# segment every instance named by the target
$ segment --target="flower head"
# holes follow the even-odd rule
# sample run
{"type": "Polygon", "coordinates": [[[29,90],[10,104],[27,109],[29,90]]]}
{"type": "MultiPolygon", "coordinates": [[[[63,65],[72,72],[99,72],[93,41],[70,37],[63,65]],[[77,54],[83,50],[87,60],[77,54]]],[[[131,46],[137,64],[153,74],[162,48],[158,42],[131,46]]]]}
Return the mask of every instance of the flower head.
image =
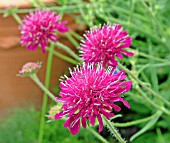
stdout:
{"type": "Polygon", "coordinates": [[[60,94],[61,98],[57,98],[57,101],[63,103],[62,109],[64,110],[57,114],[56,113],[55,119],[59,119],[68,114],[68,118],[64,124],[64,126],[68,128],[72,134],[78,133],[80,129],[80,122],[85,129],[86,127],[86,123],[89,121],[92,126],[95,124],[96,119],[98,119],[99,125],[99,133],[103,128],[102,115],[109,119],[114,115],[113,110],[119,111],[122,109],[114,102],[122,102],[126,107],[131,108],[127,101],[126,101],[119,95],[126,92],[128,92],[131,88],[131,81],[123,81],[126,77],[125,73],[123,70],[116,74],[111,72],[112,68],[110,66],[108,71],[99,64],[97,66],[94,63],[90,64],[85,64],[81,67],[75,67],[74,71],[70,70],[71,77],[69,79],[66,75],[66,80],[63,80],[60,84],[61,89],[60,94]]]}
{"type": "Polygon", "coordinates": [[[23,66],[21,71],[19,71],[19,76],[29,76],[33,74],[39,72],[37,71],[41,68],[41,64],[43,63],[39,62],[29,62],[24,65],[23,66]]]}
{"type": "Polygon", "coordinates": [[[19,28],[21,31],[22,36],[21,37],[21,42],[22,46],[26,46],[28,50],[34,50],[39,46],[41,46],[42,51],[45,52],[45,48],[48,44],[51,41],[56,42],[56,41],[58,37],[55,32],[58,31],[63,33],[68,31],[68,28],[64,26],[67,24],[67,21],[63,22],[60,22],[61,18],[61,17],[54,12],[42,10],[37,10],[33,13],[30,13],[23,21],[23,26],[22,24],[19,28]]]}
{"type": "Polygon", "coordinates": [[[105,65],[112,66],[114,69],[117,65],[117,62],[115,58],[116,57],[120,58],[121,59],[123,58],[122,54],[124,54],[127,56],[133,56],[133,53],[129,52],[123,49],[130,47],[132,42],[132,40],[130,36],[128,35],[127,31],[123,31],[121,25],[117,24],[113,25],[106,24],[102,27],[95,27],[93,28],[84,35],[85,39],[86,40],[82,41],[81,48],[81,55],[82,59],[87,63],[90,62],[99,63],[97,62],[102,62],[102,64],[105,68],[107,66],[105,65]]]}
{"type": "Polygon", "coordinates": [[[61,106],[57,105],[52,107],[50,108],[52,109],[50,109],[48,118],[51,120],[55,119],[55,115],[61,111],[61,106]]]}

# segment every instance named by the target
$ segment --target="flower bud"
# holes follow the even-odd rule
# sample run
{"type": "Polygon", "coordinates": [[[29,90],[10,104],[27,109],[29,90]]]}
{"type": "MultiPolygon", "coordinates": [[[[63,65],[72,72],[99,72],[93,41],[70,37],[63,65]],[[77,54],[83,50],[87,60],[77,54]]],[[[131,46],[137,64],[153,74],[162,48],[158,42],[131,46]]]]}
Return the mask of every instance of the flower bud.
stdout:
{"type": "Polygon", "coordinates": [[[29,76],[38,72],[38,71],[41,67],[42,62],[29,62],[24,65],[23,66],[21,72],[20,70],[18,75],[21,76],[29,76]]]}
{"type": "Polygon", "coordinates": [[[55,119],[55,115],[60,112],[61,112],[61,106],[57,105],[52,107],[50,108],[52,109],[50,109],[48,118],[51,120],[54,120],[55,119]]]}

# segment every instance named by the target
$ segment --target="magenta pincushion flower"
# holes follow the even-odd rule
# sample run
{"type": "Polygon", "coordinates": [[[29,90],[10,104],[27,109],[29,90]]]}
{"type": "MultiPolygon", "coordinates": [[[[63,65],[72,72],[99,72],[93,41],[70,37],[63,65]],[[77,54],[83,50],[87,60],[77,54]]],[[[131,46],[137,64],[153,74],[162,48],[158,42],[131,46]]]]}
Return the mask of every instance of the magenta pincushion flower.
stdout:
{"type": "Polygon", "coordinates": [[[26,17],[23,21],[23,23],[19,28],[21,32],[21,42],[22,46],[26,46],[28,50],[35,50],[39,45],[44,53],[45,52],[45,48],[48,44],[51,41],[56,42],[58,37],[56,34],[56,31],[63,33],[68,31],[68,28],[64,26],[67,24],[67,21],[63,22],[60,22],[61,18],[61,17],[54,12],[42,10],[37,10],[33,13],[31,13],[28,15],[26,17]]]}
{"type": "Polygon", "coordinates": [[[68,118],[63,126],[68,128],[72,134],[77,134],[80,129],[80,123],[85,129],[87,124],[88,120],[93,127],[97,118],[99,125],[99,132],[101,132],[103,128],[102,115],[109,119],[114,115],[113,110],[119,111],[122,109],[114,103],[118,102],[122,102],[127,108],[131,108],[127,101],[124,100],[120,95],[130,90],[132,82],[130,81],[122,81],[126,78],[125,71],[120,71],[119,73],[115,74],[111,72],[112,68],[110,66],[108,71],[104,68],[103,68],[101,64],[97,64],[97,68],[94,63],[90,64],[85,64],[81,67],[75,67],[74,71],[70,70],[71,77],[69,79],[66,75],[66,80],[63,79],[60,84],[61,89],[60,94],[61,98],[55,99],[63,104],[62,109],[63,109],[60,113],[56,114],[55,119],[57,120],[68,114],[68,118]]]}
{"type": "Polygon", "coordinates": [[[116,67],[118,63],[117,62],[115,58],[116,57],[120,58],[121,59],[123,58],[122,54],[124,54],[127,56],[133,56],[133,53],[131,52],[126,51],[125,48],[129,48],[131,46],[132,40],[130,36],[128,34],[126,30],[124,31],[123,32],[122,27],[120,24],[108,25],[110,24],[106,24],[102,26],[104,27],[95,27],[93,28],[85,34],[84,33],[85,40],[82,41],[80,55],[85,62],[87,63],[92,62],[96,63],[101,62],[104,67],[106,67],[106,65],[111,66],[114,68],[116,67]]]}

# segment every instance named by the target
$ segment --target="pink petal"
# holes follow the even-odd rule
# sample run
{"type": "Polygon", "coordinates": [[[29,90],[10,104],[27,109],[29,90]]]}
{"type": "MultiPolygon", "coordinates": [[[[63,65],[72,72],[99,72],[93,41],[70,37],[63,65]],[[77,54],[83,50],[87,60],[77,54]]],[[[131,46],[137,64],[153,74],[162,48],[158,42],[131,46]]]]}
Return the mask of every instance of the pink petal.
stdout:
{"type": "Polygon", "coordinates": [[[103,124],[102,120],[101,115],[99,115],[97,116],[99,124],[99,128],[98,132],[101,132],[103,129],[103,124]]]}
{"type": "Polygon", "coordinates": [[[134,54],[134,53],[123,50],[120,51],[127,56],[133,56],[134,54]]]}
{"type": "Polygon", "coordinates": [[[90,122],[93,127],[95,123],[95,118],[97,118],[93,115],[89,117],[90,122]]]}
{"type": "Polygon", "coordinates": [[[118,113],[121,109],[118,105],[114,104],[111,104],[111,105],[115,111],[116,110],[118,113]]]}
{"type": "Polygon", "coordinates": [[[108,119],[111,119],[109,118],[114,116],[114,113],[109,113],[105,111],[104,111],[102,108],[100,112],[108,119]]]}
{"type": "Polygon", "coordinates": [[[130,108],[130,107],[129,103],[122,98],[121,99],[121,100],[126,107],[129,108],[130,108]]]}
{"type": "Polygon", "coordinates": [[[86,116],[83,116],[82,119],[82,124],[83,128],[86,128],[86,123],[87,119],[86,116]]]}
{"type": "Polygon", "coordinates": [[[121,53],[117,53],[116,56],[121,59],[123,59],[123,57],[121,53]]]}
{"type": "Polygon", "coordinates": [[[80,130],[80,119],[75,122],[69,127],[68,127],[70,131],[73,135],[76,135],[80,130]]]}
{"type": "Polygon", "coordinates": [[[63,22],[62,22],[57,25],[57,29],[58,31],[63,33],[68,31],[68,29],[69,28],[65,27],[65,23],[66,24],[69,22],[65,21],[63,22]]]}
{"type": "Polygon", "coordinates": [[[62,113],[64,112],[61,112],[57,114],[56,113],[55,118],[56,120],[60,119],[65,116],[68,112],[62,113]]]}

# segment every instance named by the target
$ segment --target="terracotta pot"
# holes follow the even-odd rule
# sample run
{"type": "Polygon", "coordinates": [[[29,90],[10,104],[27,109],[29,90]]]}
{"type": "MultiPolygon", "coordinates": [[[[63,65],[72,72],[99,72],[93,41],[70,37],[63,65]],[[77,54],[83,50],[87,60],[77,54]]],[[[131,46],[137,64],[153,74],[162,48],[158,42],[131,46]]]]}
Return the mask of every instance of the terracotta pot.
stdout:
{"type": "MultiPolygon", "coordinates": [[[[23,78],[17,77],[16,75],[21,68],[24,63],[31,61],[43,61],[43,66],[41,70],[40,70],[38,74],[43,82],[44,81],[46,61],[47,57],[47,53],[44,55],[39,47],[36,51],[27,51],[25,47],[21,47],[20,42],[20,36],[18,28],[18,23],[14,20],[12,16],[6,17],[8,18],[3,18],[1,13],[0,18],[0,73],[1,77],[0,84],[1,89],[0,100],[0,112],[10,108],[28,105],[29,104],[33,104],[39,106],[42,102],[42,92],[36,84],[27,77],[23,78]]],[[[51,79],[51,87],[57,87],[59,77],[63,74],[68,67],[73,66],[66,62],[54,56],[53,65],[51,79]]],[[[67,15],[65,15],[63,20],[67,20],[69,24],[67,26],[71,29],[75,31],[85,31],[84,27],[75,24],[75,20],[67,15]]],[[[19,0],[15,1],[11,1],[16,5],[20,7],[30,7],[27,1],[19,0]]],[[[74,49],[73,45],[63,36],[58,40],[65,44],[74,49]]],[[[0,0],[0,8],[4,9],[10,5],[7,0],[0,0]]],[[[25,15],[18,15],[22,17],[25,15]]],[[[62,52],[64,51],[59,51],[62,52]]]]}

